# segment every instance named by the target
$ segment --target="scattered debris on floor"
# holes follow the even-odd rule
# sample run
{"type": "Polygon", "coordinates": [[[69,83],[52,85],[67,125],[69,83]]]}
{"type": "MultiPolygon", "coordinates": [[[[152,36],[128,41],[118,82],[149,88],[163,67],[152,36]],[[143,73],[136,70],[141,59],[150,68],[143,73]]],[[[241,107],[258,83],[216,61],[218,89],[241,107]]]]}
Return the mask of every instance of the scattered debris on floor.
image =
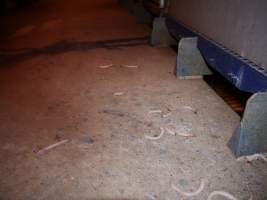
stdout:
{"type": "Polygon", "coordinates": [[[37,155],[41,155],[53,149],[69,142],[71,141],[68,139],[64,139],[66,140],[63,140],[54,144],[48,146],[42,149],[37,152],[37,155]]]}
{"type": "Polygon", "coordinates": [[[170,112],[162,115],[163,118],[167,118],[167,117],[171,116],[172,113],[170,112]]]}
{"type": "Polygon", "coordinates": [[[165,113],[161,110],[150,110],[148,113],[148,115],[158,114],[162,114],[161,115],[162,118],[166,118],[172,115],[172,113],[170,112],[163,114],[165,113]]]}
{"type": "Polygon", "coordinates": [[[252,161],[261,159],[265,161],[266,163],[267,161],[267,157],[263,154],[253,154],[255,155],[245,156],[244,156],[237,158],[237,161],[243,161],[252,162],[252,161]]]}
{"type": "Polygon", "coordinates": [[[195,114],[197,114],[198,113],[196,109],[195,109],[190,106],[184,106],[183,108],[191,111],[195,114]]]}
{"type": "Polygon", "coordinates": [[[174,136],[178,135],[179,136],[188,138],[192,137],[196,137],[197,136],[191,133],[177,133],[176,131],[169,128],[165,128],[167,132],[168,133],[174,136]]]}
{"type": "Polygon", "coordinates": [[[199,195],[203,190],[205,186],[205,181],[203,180],[201,180],[201,183],[199,187],[196,191],[192,192],[187,192],[183,191],[179,188],[173,184],[172,185],[172,189],[173,189],[179,193],[184,196],[191,197],[199,195]]]}
{"type": "Polygon", "coordinates": [[[176,136],[176,132],[175,131],[168,128],[165,128],[165,129],[167,132],[168,133],[174,136],[176,136]]]}
{"type": "Polygon", "coordinates": [[[105,69],[109,68],[113,66],[113,64],[108,64],[110,65],[106,65],[98,66],[100,67],[98,68],[105,69]]]}
{"type": "Polygon", "coordinates": [[[167,132],[168,133],[174,136],[176,136],[176,132],[175,131],[168,128],[165,128],[167,132]]]}
{"type": "MultiPolygon", "coordinates": [[[[215,191],[213,192],[209,195],[207,200],[213,200],[211,199],[215,196],[221,196],[225,197],[230,200],[239,200],[236,198],[231,194],[227,192],[223,191],[215,191]]],[[[249,199],[252,200],[252,198],[249,199]]]]}
{"type": "Polygon", "coordinates": [[[161,132],[160,133],[158,136],[149,136],[145,135],[145,138],[151,140],[157,140],[161,138],[164,134],[165,132],[164,128],[160,127],[161,132]]]}
{"type": "Polygon", "coordinates": [[[150,110],[148,113],[148,115],[155,114],[161,114],[162,112],[162,110],[150,110]]]}
{"type": "Polygon", "coordinates": [[[190,106],[185,106],[182,108],[193,111],[195,110],[190,106]]]}
{"type": "Polygon", "coordinates": [[[124,92],[116,92],[112,95],[116,96],[120,96],[124,95],[124,92]]]}
{"type": "MultiPolygon", "coordinates": [[[[109,65],[105,65],[99,66],[99,68],[104,69],[106,69],[114,66],[114,64],[107,64],[109,65]]],[[[138,66],[134,65],[121,65],[122,67],[129,68],[138,68],[138,66]]]]}
{"type": "Polygon", "coordinates": [[[183,137],[189,138],[196,137],[196,135],[189,133],[176,133],[176,135],[183,137]]]}
{"type": "Polygon", "coordinates": [[[121,65],[122,67],[131,68],[138,68],[138,66],[136,65],[121,65]]]}

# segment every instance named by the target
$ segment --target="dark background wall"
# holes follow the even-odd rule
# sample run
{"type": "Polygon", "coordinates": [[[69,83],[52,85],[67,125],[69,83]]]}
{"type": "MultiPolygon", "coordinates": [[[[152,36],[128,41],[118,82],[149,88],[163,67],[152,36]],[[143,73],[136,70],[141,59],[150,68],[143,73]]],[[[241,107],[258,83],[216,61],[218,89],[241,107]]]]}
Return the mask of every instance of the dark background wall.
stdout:
{"type": "Polygon", "coordinates": [[[32,4],[34,0],[0,0],[0,13],[1,15],[8,14],[13,10],[16,8],[26,6],[32,4]]]}

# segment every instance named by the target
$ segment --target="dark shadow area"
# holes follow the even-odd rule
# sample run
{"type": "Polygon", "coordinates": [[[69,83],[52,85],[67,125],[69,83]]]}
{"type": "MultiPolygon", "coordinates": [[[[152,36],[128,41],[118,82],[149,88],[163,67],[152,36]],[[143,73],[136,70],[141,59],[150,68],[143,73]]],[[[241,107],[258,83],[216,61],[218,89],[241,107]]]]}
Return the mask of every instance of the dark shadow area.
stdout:
{"type": "Polygon", "coordinates": [[[247,101],[252,94],[250,93],[241,91],[234,86],[223,77],[219,74],[216,72],[212,72],[215,74],[207,76],[204,76],[204,79],[208,84],[229,106],[237,113],[241,116],[243,115],[247,101]]]}
{"type": "Polygon", "coordinates": [[[174,52],[178,53],[178,45],[171,45],[170,47],[174,52]]]}
{"type": "Polygon", "coordinates": [[[33,6],[38,0],[0,0],[0,16],[11,15],[20,10],[25,8],[33,6]]]}
{"type": "Polygon", "coordinates": [[[44,55],[55,55],[68,52],[75,51],[87,51],[99,48],[112,49],[117,49],[125,47],[131,47],[149,44],[150,37],[146,36],[145,37],[129,38],[122,39],[108,40],[88,42],[84,42],[72,41],[74,42],[66,41],[62,41],[40,48],[28,48],[14,49],[10,50],[8,49],[0,49],[0,63],[1,67],[5,66],[9,66],[21,61],[29,59],[37,56],[44,55]]]}

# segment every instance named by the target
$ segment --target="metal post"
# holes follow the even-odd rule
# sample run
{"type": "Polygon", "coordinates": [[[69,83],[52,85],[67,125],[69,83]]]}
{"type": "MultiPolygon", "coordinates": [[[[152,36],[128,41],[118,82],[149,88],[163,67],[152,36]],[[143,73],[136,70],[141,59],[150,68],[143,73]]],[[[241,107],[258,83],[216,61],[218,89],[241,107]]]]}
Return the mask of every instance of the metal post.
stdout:
{"type": "Polygon", "coordinates": [[[151,39],[151,44],[154,46],[158,45],[165,46],[175,45],[177,44],[176,40],[172,38],[170,34],[166,25],[166,19],[163,17],[156,17],[158,18],[154,18],[153,25],[153,27],[151,39]]]}

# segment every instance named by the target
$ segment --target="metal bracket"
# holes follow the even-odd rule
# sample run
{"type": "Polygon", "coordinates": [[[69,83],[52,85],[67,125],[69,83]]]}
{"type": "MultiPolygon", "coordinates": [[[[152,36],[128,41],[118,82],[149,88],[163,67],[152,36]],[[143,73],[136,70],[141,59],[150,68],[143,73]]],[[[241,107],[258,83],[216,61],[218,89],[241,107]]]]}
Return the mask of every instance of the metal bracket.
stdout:
{"type": "Polygon", "coordinates": [[[165,46],[176,45],[177,43],[175,39],[171,36],[166,25],[166,19],[163,17],[156,17],[158,18],[154,18],[153,25],[152,35],[151,40],[151,45],[155,46],[158,45],[165,46]]]}
{"type": "Polygon", "coordinates": [[[212,74],[212,72],[208,67],[199,50],[197,47],[198,39],[197,37],[194,37],[190,38],[181,38],[178,44],[178,51],[177,60],[176,73],[177,77],[186,79],[189,78],[196,78],[201,77],[204,75],[208,75],[212,74]]]}
{"type": "Polygon", "coordinates": [[[266,152],[267,150],[267,92],[262,93],[256,93],[248,100],[244,114],[240,124],[234,133],[232,137],[228,143],[228,145],[233,152],[237,157],[247,155],[266,152]]]}

